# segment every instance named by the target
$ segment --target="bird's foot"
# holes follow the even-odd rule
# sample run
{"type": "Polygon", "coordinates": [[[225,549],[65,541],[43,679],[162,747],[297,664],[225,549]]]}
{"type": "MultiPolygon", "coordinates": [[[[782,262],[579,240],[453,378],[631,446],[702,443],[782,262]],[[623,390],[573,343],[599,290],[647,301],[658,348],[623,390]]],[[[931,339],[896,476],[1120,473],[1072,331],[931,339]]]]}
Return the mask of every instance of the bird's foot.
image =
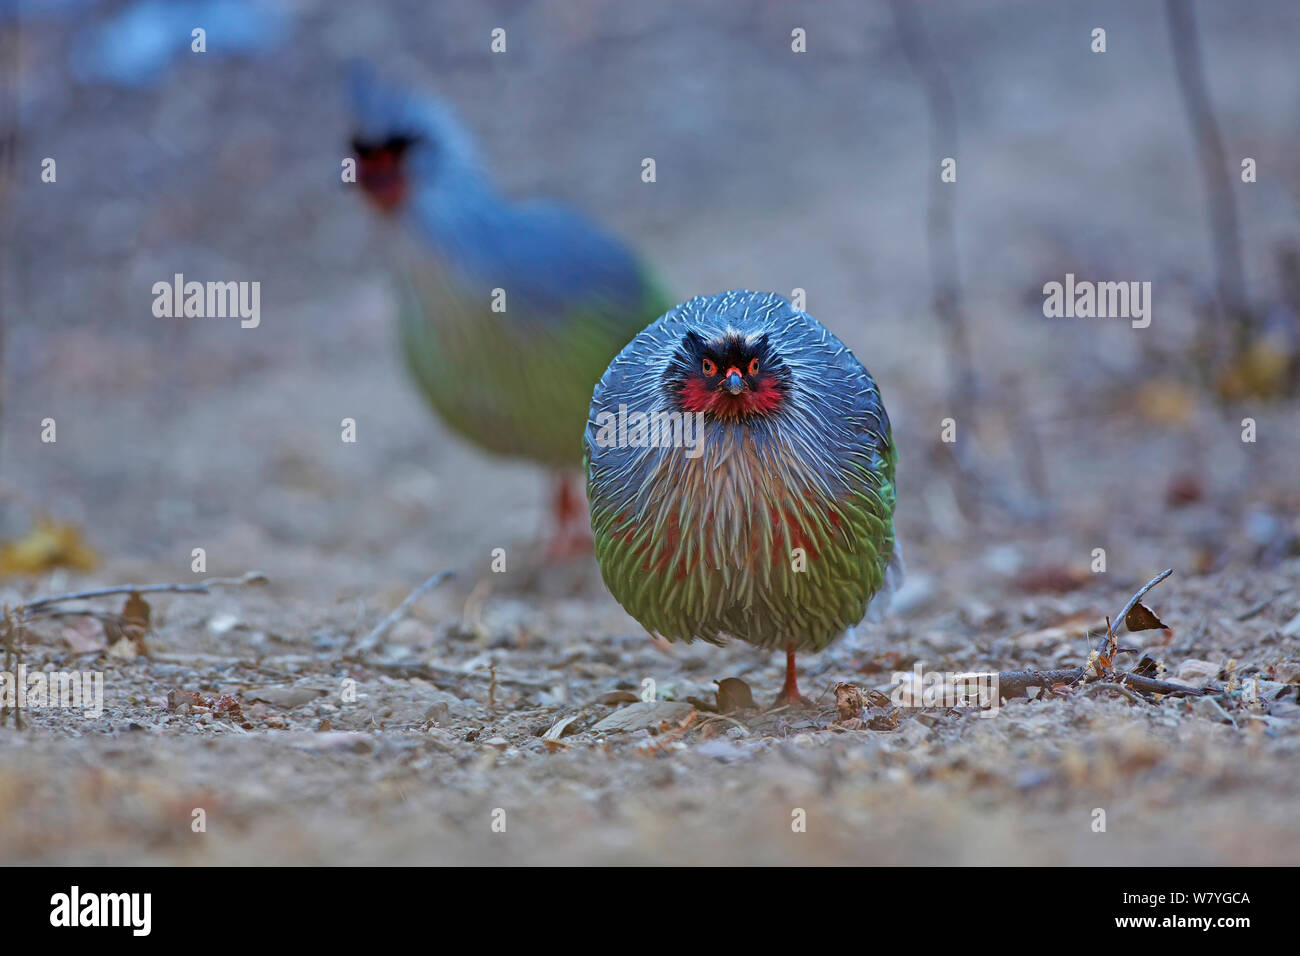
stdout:
{"type": "Polygon", "coordinates": [[[807,708],[815,706],[814,701],[804,696],[796,689],[783,689],[772,704],[772,709],[784,707],[807,708]]]}
{"type": "Polygon", "coordinates": [[[786,674],[782,690],[773,704],[773,708],[786,707],[792,706],[801,708],[814,706],[814,702],[805,697],[799,692],[797,684],[797,673],[795,657],[795,645],[791,643],[786,645],[786,674]]]}

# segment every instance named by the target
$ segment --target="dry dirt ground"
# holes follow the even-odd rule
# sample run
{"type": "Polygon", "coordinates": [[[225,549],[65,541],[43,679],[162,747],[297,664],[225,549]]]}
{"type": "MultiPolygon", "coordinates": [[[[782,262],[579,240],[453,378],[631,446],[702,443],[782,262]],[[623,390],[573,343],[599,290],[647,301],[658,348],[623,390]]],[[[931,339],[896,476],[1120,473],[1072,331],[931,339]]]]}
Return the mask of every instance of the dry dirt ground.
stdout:
{"type": "MultiPolygon", "coordinates": [[[[266,584],[155,596],[142,655],[78,617],[32,619],[20,648],[27,668],[102,670],[106,711],[26,710],[0,727],[0,860],[10,863],[1285,863],[1300,857],[1300,409],[1288,403],[1219,407],[1175,361],[1210,272],[1199,182],[1175,90],[1159,6],[1113,3],[1064,12],[1028,3],[972,3],[929,22],[954,79],[963,126],[958,233],[982,392],[969,410],[945,406],[949,370],[930,308],[923,229],[928,165],[924,111],[883,4],[711,4],[649,9],[590,2],[550,15],[512,4],[339,5],[302,1],[283,47],[251,59],[183,60],[140,89],[74,82],[64,73],[77,37],[122,3],[25,25],[20,176],[7,198],[6,380],[1,463],[4,540],[20,540],[40,514],[77,526],[99,564],[0,580],[8,604],[104,584],[192,582],[191,550],[205,548],[208,577],[264,573],[266,584]],[[616,606],[589,561],[555,568],[538,557],[545,485],[531,467],[488,459],[445,433],[409,388],[393,347],[390,298],[376,232],[357,200],[335,182],[346,134],[337,67],[353,54],[416,66],[462,109],[510,190],[565,195],[631,239],[681,296],[729,287],[808,289],[808,309],[853,346],[880,382],[901,451],[898,527],[907,547],[909,581],[893,611],[803,664],[810,711],[712,713],[718,679],[740,677],[765,705],[779,689],[782,661],[744,646],[658,646],[616,606]],[[1072,686],[984,717],[966,709],[872,707],[862,727],[835,726],[835,683],[888,690],[894,671],[1072,667],[1132,591],[1165,566],[1176,569],[1147,599],[1169,628],[1122,639],[1192,683],[1226,687],[1212,699],[1146,701],[1072,686]],[[1067,272],[1155,283],[1153,326],[1044,320],[1039,288],[1067,272]],[[150,285],[173,274],[263,281],[262,325],[153,319],[150,285]],[[938,440],[949,415],[992,481],[973,509],[938,440]],[[376,650],[356,656],[356,643],[429,574],[448,567],[459,575],[421,600],[376,650]],[[648,678],[663,702],[648,726],[621,733],[596,726],[638,696],[648,678]],[[519,59],[491,60],[480,48],[500,21],[519,59]],[[1090,59],[1085,39],[1096,21],[1111,25],[1111,53],[1090,59]],[[791,20],[814,37],[805,60],[789,59],[791,20]],[[40,185],[31,170],[58,156],[58,186],[40,185]],[[659,183],[637,179],[643,155],[658,157],[659,183]],[[507,573],[489,571],[492,548],[506,549],[507,573]],[[357,421],[357,443],[340,441],[341,419],[357,421]],[[57,443],[39,441],[45,417],[57,420],[57,443]],[[1041,514],[1002,505],[1044,497],[1041,514]],[[1257,420],[1258,441],[1240,440],[1245,416],[1257,420]],[[1094,548],[1106,549],[1106,573],[1091,573],[1094,548]]],[[[1297,238],[1297,9],[1261,3],[1246,12],[1203,10],[1209,63],[1231,156],[1248,149],[1270,173],[1239,193],[1249,281],[1260,300],[1279,301],[1275,251],[1297,238]]],[[[122,597],[68,605],[118,614],[122,597]]]]}

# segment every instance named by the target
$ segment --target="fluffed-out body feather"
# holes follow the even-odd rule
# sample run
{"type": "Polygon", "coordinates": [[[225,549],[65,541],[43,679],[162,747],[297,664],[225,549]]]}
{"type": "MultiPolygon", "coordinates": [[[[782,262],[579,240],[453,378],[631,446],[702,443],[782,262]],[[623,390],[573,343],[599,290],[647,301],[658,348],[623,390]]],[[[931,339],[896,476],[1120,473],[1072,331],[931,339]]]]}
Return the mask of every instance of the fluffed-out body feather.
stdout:
{"type": "Polygon", "coordinates": [[[648,629],[672,640],[720,642],[731,636],[760,646],[820,650],[862,619],[895,564],[895,455],[888,418],[875,382],[849,349],[815,320],[776,295],[739,291],[692,299],[667,313],[633,340],[611,364],[596,389],[587,424],[588,493],[596,551],[606,585],[625,609],[648,629]],[[769,341],[782,366],[785,396],[772,413],[739,418],[705,413],[697,458],[685,447],[637,447],[600,440],[600,423],[611,415],[676,411],[672,390],[665,387],[690,332],[706,341],[769,341]]]}

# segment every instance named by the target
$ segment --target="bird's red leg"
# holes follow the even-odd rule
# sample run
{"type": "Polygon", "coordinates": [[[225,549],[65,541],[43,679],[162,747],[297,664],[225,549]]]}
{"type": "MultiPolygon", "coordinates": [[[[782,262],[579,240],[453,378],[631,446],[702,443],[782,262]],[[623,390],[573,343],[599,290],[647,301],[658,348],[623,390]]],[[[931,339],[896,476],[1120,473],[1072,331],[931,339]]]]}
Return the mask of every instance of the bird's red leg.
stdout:
{"type": "Polygon", "coordinates": [[[810,702],[800,694],[797,685],[797,677],[795,655],[795,647],[794,643],[787,643],[786,648],[786,674],[783,687],[773,706],[777,707],[791,705],[806,705],[810,702]]]}
{"type": "Polygon", "coordinates": [[[548,552],[553,560],[568,560],[591,552],[591,539],[588,530],[584,495],[574,487],[568,472],[556,472],[554,479],[553,509],[555,528],[548,552]]]}

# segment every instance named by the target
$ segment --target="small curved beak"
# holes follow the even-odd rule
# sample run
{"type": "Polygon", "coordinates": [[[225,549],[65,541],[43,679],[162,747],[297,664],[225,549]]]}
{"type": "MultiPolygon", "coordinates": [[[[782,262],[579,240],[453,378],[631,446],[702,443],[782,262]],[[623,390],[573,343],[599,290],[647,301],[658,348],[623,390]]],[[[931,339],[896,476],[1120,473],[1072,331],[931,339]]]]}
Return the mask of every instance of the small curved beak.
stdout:
{"type": "Polygon", "coordinates": [[[738,370],[730,369],[723,383],[728,392],[733,395],[738,394],[747,387],[744,381],[738,370]]]}

